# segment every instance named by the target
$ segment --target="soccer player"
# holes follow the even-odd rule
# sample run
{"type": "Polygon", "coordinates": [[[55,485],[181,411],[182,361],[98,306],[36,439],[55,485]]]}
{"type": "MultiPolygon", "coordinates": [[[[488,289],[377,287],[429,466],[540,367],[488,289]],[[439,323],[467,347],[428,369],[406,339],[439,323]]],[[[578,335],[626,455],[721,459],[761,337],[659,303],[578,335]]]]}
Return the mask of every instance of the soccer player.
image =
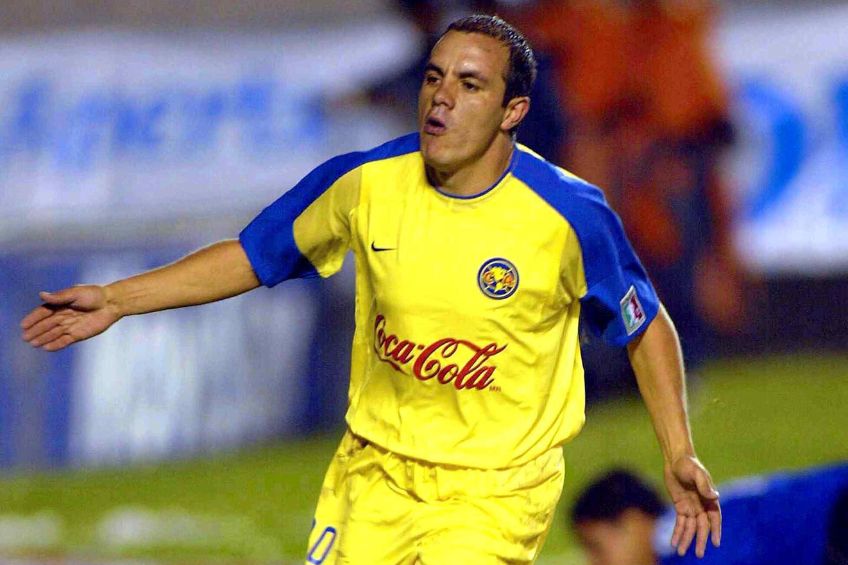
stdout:
{"type": "MultiPolygon", "coordinates": [[[[708,552],[700,563],[704,565],[848,565],[848,463],[844,463],[796,472],[786,472],[738,480],[723,487],[722,503],[727,534],[724,538],[722,550],[708,552]]],[[[679,556],[667,544],[667,535],[676,519],[675,512],[665,506],[656,490],[636,475],[626,470],[614,470],[590,484],[579,496],[571,512],[571,522],[588,557],[590,565],[693,565],[697,562],[692,555],[679,556]]]]}
{"type": "Polygon", "coordinates": [[[473,16],[452,23],[433,49],[422,80],[418,110],[419,131],[368,151],[343,155],[322,164],[257,216],[235,240],[216,243],[167,266],[104,286],[86,285],[40,295],[45,303],[23,319],[24,339],[50,352],[98,334],[125,316],[219,300],[296,277],[328,277],[339,270],[346,252],[352,249],[356,263],[356,324],[351,365],[347,430],[325,478],[308,547],[308,564],[448,564],[531,563],[537,558],[551,523],[563,480],[562,444],[577,434],[584,421],[584,382],[578,342],[578,318],[582,309],[593,329],[613,344],[627,347],[664,456],[666,482],[679,516],[672,540],[684,552],[694,540],[701,555],[709,537],[718,545],[720,535],[719,495],[695,454],[686,413],[683,371],[677,334],[602,192],[515,143],[515,131],[528,111],[535,70],[533,51],[520,33],[496,16],[473,16]]]}

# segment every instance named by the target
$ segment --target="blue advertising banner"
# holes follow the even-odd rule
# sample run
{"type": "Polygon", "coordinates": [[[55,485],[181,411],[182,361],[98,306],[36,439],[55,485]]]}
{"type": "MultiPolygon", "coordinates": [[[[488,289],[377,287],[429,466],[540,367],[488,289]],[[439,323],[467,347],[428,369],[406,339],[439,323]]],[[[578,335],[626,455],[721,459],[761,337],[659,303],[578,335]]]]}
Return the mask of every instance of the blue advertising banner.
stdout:
{"type": "Polygon", "coordinates": [[[414,34],[403,20],[387,16],[368,22],[348,22],[331,28],[257,33],[235,32],[154,33],[105,31],[73,32],[0,38],[0,240],[30,235],[43,226],[89,226],[107,219],[137,222],[253,210],[271,201],[313,167],[336,154],[376,145],[402,131],[386,113],[349,108],[335,113],[331,102],[351,96],[408,65],[418,52],[414,34]]]}
{"type": "Polygon", "coordinates": [[[848,35],[843,33],[848,25],[848,6],[807,4],[771,6],[767,3],[751,3],[728,13],[719,31],[716,46],[734,87],[740,140],[731,165],[739,204],[737,239],[741,253],[751,267],[762,272],[814,275],[848,273],[848,98],[848,35]]]}

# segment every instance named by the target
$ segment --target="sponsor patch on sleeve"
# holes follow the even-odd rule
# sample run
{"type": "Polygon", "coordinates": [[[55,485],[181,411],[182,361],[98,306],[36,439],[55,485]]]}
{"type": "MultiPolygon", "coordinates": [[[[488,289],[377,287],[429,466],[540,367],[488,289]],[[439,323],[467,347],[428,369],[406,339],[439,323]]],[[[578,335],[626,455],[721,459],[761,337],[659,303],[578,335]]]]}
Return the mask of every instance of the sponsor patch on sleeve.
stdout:
{"type": "Polygon", "coordinates": [[[643,325],[646,320],[646,315],[637,295],[635,287],[631,286],[620,302],[622,316],[627,335],[631,335],[639,329],[643,325]]]}

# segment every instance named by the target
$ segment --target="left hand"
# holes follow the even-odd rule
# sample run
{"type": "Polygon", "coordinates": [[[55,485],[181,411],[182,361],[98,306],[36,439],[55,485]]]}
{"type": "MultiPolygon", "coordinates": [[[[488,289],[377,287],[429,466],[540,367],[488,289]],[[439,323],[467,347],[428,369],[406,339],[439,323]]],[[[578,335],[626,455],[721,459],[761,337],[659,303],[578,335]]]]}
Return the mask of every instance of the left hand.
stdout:
{"type": "Polygon", "coordinates": [[[670,545],[677,548],[678,555],[683,556],[695,539],[695,554],[700,558],[704,556],[708,537],[711,537],[712,543],[716,548],[720,545],[721,531],[721,512],[718,492],[715,488],[709,473],[695,456],[681,456],[665,466],[664,475],[666,486],[674,506],[677,516],[670,545]]]}

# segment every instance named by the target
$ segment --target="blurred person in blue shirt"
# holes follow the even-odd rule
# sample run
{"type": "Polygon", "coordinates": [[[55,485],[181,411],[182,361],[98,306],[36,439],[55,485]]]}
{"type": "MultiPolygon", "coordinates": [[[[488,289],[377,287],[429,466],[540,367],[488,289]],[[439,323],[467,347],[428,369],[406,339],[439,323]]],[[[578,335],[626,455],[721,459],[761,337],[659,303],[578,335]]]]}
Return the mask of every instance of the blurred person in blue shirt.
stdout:
{"type": "Polygon", "coordinates": [[[619,469],[611,471],[592,483],[578,496],[570,515],[571,524],[591,565],[685,565],[697,563],[701,565],[848,565],[848,461],[831,466],[745,478],[726,484],[722,489],[723,536],[721,549],[708,551],[703,559],[698,559],[690,552],[679,556],[667,542],[676,522],[674,509],[667,507],[654,487],[632,472],[619,469]]]}

